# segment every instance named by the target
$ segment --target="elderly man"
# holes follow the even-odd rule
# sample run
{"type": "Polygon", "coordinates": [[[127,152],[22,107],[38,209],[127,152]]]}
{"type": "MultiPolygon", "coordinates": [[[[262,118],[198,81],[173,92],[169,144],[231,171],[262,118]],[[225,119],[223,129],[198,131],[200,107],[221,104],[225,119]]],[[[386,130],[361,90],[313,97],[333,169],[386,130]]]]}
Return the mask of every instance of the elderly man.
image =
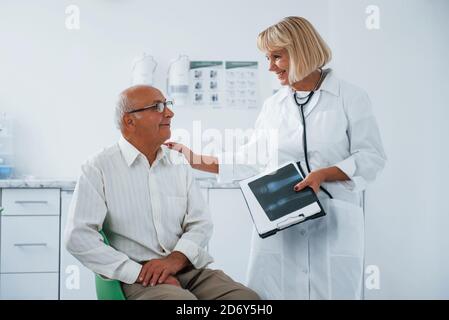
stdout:
{"type": "Polygon", "coordinates": [[[210,213],[198,187],[193,180],[191,169],[180,154],[162,145],[171,136],[170,123],[174,114],[169,108],[170,104],[156,88],[141,85],[132,87],[121,93],[116,112],[116,119],[122,135],[118,143],[100,152],[82,166],[82,171],[76,187],[65,232],[66,249],[94,272],[121,281],[125,296],[129,299],[258,299],[257,294],[229,277],[221,271],[205,268],[212,260],[205,248],[212,232],[210,213]],[[112,246],[104,245],[99,230],[104,231],[112,246]]]}

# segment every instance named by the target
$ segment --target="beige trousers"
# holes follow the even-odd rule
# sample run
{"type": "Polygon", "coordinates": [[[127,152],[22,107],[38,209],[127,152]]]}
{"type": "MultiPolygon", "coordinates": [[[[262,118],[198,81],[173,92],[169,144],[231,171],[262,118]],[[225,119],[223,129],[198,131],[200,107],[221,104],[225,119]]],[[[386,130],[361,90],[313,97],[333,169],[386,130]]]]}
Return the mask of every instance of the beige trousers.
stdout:
{"type": "Polygon", "coordinates": [[[184,271],[180,272],[176,276],[182,287],[165,284],[157,285],[153,287],[149,286],[145,287],[140,284],[128,284],[122,283],[123,290],[127,299],[132,300],[260,300],[259,296],[252,290],[239,283],[234,281],[221,270],[203,269],[195,269],[190,267],[184,271]]]}

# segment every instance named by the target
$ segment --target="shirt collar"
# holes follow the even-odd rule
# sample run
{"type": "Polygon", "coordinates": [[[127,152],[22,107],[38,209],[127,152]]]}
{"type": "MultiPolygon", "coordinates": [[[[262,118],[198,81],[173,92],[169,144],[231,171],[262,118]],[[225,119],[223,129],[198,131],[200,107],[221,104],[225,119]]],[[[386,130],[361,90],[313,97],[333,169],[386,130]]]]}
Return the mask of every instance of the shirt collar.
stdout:
{"type": "MultiPolygon", "coordinates": [[[[119,147],[124,158],[128,166],[130,167],[140,155],[141,156],[146,160],[146,157],[133,145],[122,136],[121,136],[118,142],[119,147]]],[[[169,160],[167,156],[167,152],[165,146],[161,146],[161,147],[158,151],[156,158],[152,165],[154,165],[159,162],[159,160],[166,162],[169,160]]]]}
{"type": "MultiPolygon", "coordinates": [[[[340,93],[340,85],[338,80],[335,75],[333,70],[328,68],[329,72],[323,81],[323,82],[320,87],[317,91],[325,91],[330,93],[338,97],[340,93]]],[[[292,88],[288,86],[285,86],[280,93],[280,101],[284,100],[287,97],[291,94],[292,94],[292,88]]]]}

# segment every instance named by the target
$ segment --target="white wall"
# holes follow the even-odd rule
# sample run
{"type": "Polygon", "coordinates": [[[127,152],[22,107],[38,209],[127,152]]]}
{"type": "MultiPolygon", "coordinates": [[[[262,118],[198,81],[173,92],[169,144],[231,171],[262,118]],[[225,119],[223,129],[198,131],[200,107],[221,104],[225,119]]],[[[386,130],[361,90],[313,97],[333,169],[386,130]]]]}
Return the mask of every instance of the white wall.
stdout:
{"type": "MultiPolygon", "coordinates": [[[[449,135],[449,127],[445,122],[449,114],[443,94],[449,91],[447,79],[449,48],[445,33],[449,28],[449,3],[445,0],[378,0],[300,1],[296,0],[264,1],[122,1],[2,1],[0,8],[0,111],[6,111],[16,118],[16,144],[18,173],[40,177],[76,177],[80,165],[88,156],[116,140],[118,135],[113,125],[112,110],[116,94],[129,85],[131,61],[143,50],[149,49],[159,64],[156,74],[156,86],[164,87],[168,62],[183,52],[193,60],[259,60],[261,64],[262,99],[270,93],[269,79],[263,55],[256,50],[255,41],[258,32],[286,15],[302,15],[311,20],[330,43],[334,53],[333,66],[341,77],[366,89],[371,97],[389,159],[386,169],[367,193],[367,263],[379,266],[381,273],[381,290],[366,291],[367,298],[449,298],[449,234],[449,205],[444,201],[448,174],[449,153],[442,140],[449,135]],[[70,4],[77,4],[81,11],[81,30],[71,32],[65,28],[65,7],[70,4]],[[382,24],[380,30],[369,31],[365,27],[365,8],[371,4],[379,5],[382,24]]],[[[201,119],[203,128],[249,128],[253,123],[258,111],[236,110],[225,113],[216,110],[204,111],[175,108],[174,127],[190,129],[194,120],[201,119]]]]}
{"type": "MultiPolygon", "coordinates": [[[[148,50],[158,62],[155,85],[164,90],[168,63],[181,53],[189,55],[191,60],[257,60],[261,62],[262,88],[262,98],[270,93],[270,85],[264,56],[256,49],[256,37],[261,30],[286,15],[302,14],[310,18],[325,35],[327,31],[327,17],[321,14],[327,7],[327,0],[314,1],[282,0],[276,2],[251,0],[247,1],[149,1],[139,0],[117,1],[57,1],[46,0],[42,1],[3,1],[0,7],[0,36],[1,42],[0,59],[2,66],[0,74],[0,111],[5,110],[16,118],[16,139],[17,175],[32,175],[38,177],[61,177],[76,178],[81,163],[90,155],[102,148],[115,142],[119,133],[114,128],[112,110],[118,93],[130,85],[132,60],[144,50],[148,50]],[[70,4],[76,4],[80,10],[80,30],[67,30],[65,26],[65,8],[70,4]]],[[[203,128],[248,128],[252,126],[258,110],[235,110],[224,113],[219,110],[203,111],[175,108],[174,128],[192,129],[192,121],[201,119],[203,128]]]]}
{"type": "Polygon", "coordinates": [[[383,173],[376,183],[367,191],[367,264],[379,265],[381,278],[380,290],[366,291],[366,298],[449,298],[449,205],[445,200],[447,192],[449,154],[446,140],[449,135],[447,99],[444,95],[449,91],[449,81],[447,81],[449,48],[447,32],[449,28],[449,2],[445,0],[396,0],[356,1],[330,1],[329,19],[335,67],[341,76],[367,90],[372,100],[389,160],[383,173]],[[373,3],[380,8],[380,30],[370,30],[365,27],[365,8],[373,3]]]}

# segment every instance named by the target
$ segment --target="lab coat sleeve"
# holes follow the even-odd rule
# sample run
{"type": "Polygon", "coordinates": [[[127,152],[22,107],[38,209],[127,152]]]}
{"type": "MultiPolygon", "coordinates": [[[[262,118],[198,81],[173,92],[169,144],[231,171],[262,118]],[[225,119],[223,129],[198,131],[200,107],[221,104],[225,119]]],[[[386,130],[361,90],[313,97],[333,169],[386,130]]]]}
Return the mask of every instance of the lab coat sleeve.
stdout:
{"type": "Polygon", "coordinates": [[[232,150],[225,150],[225,152],[216,155],[219,161],[219,171],[217,181],[220,183],[228,183],[245,179],[255,175],[263,170],[267,165],[268,154],[273,151],[273,147],[276,146],[277,140],[276,141],[277,135],[269,130],[266,125],[267,111],[267,107],[265,103],[259,116],[257,117],[253,132],[246,143],[232,150]]]}
{"type": "Polygon", "coordinates": [[[360,191],[365,189],[368,183],[374,181],[377,175],[384,167],[386,160],[386,156],[383,148],[379,130],[371,107],[371,103],[366,93],[361,91],[350,98],[345,102],[344,106],[349,125],[347,131],[350,147],[350,156],[335,165],[351,179],[345,183],[349,189],[355,191],[360,191]]]}
{"type": "Polygon", "coordinates": [[[213,226],[209,209],[195,180],[194,180],[191,167],[186,163],[185,167],[187,171],[187,211],[182,224],[183,232],[173,251],[178,251],[184,254],[189,260],[195,268],[202,268],[213,261],[212,257],[210,256],[205,248],[212,235],[213,230],[213,226]]]}
{"type": "Polygon", "coordinates": [[[68,215],[64,238],[66,249],[84,265],[95,273],[100,274],[111,279],[116,279],[128,284],[135,283],[140,272],[142,266],[138,263],[132,260],[125,254],[116,250],[112,247],[104,244],[102,237],[99,232],[102,228],[104,220],[108,210],[106,204],[102,176],[100,170],[91,164],[84,164],[81,170],[81,174],[78,181],[70,207],[68,215]]]}

